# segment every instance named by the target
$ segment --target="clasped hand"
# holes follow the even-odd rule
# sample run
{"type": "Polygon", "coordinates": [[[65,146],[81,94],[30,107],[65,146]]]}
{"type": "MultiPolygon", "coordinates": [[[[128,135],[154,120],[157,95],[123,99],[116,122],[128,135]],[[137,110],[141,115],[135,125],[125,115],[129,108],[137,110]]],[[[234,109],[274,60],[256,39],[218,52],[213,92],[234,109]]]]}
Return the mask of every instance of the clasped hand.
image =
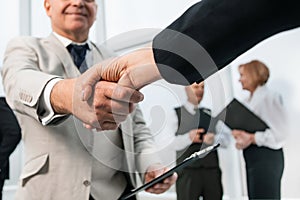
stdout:
{"type": "Polygon", "coordinates": [[[251,145],[253,143],[255,143],[254,138],[254,134],[251,134],[245,131],[241,130],[234,130],[233,129],[232,134],[236,141],[236,148],[239,149],[244,149],[251,145]]]}
{"type": "Polygon", "coordinates": [[[142,50],[136,51],[130,54],[107,60],[96,65],[91,68],[75,80],[73,96],[72,114],[84,122],[85,126],[88,128],[95,128],[98,130],[109,130],[116,129],[119,125],[134,109],[134,104],[143,100],[143,95],[137,90],[144,86],[159,79],[160,75],[156,67],[153,57],[151,49],[147,48],[142,50]]]}
{"type": "Polygon", "coordinates": [[[214,142],[215,134],[210,132],[206,132],[208,133],[204,134],[205,133],[205,129],[201,128],[197,129],[194,129],[189,131],[189,136],[192,142],[195,143],[201,143],[203,142],[209,145],[213,144],[214,142]],[[202,138],[201,136],[202,134],[202,138]]]}

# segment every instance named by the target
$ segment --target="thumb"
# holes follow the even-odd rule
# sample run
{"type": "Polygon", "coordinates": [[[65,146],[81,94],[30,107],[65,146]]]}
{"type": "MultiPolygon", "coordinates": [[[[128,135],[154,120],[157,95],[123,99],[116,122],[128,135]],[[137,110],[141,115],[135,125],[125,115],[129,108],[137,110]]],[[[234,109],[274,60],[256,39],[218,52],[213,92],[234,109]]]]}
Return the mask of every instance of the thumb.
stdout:
{"type": "Polygon", "coordinates": [[[83,101],[87,101],[91,96],[93,92],[93,88],[96,83],[102,79],[107,81],[116,82],[118,81],[124,72],[125,67],[127,66],[126,62],[117,57],[114,58],[110,58],[99,63],[95,65],[89,69],[83,74],[82,75],[82,81],[81,79],[82,87],[82,99],[83,101]]]}
{"type": "Polygon", "coordinates": [[[87,101],[91,96],[93,92],[93,88],[96,83],[101,79],[103,69],[103,65],[104,64],[100,63],[96,65],[95,65],[90,68],[85,72],[78,78],[78,84],[81,85],[81,90],[82,94],[81,99],[82,97],[82,101],[87,101]]]}
{"type": "MultiPolygon", "coordinates": [[[[82,87],[81,85],[82,91],[82,99],[83,101],[87,101],[91,96],[93,92],[93,88],[94,86],[100,79],[112,82],[118,82],[121,76],[128,77],[124,74],[126,74],[126,70],[128,66],[128,63],[126,58],[121,56],[119,57],[113,57],[103,61],[95,65],[89,69],[83,74],[82,75],[81,81],[82,87]]],[[[131,82],[131,80],[126,80],[125,84],[121,84],[121,85],[129,87],[134,88],[131,82]]]]}

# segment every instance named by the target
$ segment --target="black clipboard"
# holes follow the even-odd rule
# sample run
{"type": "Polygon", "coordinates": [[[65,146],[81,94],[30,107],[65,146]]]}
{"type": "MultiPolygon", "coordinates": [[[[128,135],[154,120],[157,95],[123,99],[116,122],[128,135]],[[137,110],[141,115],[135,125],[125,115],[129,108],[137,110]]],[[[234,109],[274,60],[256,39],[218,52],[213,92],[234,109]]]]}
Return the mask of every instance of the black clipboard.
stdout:
{"type": "Polygon", "coordinates": [[[160,176],[141,186],[137,188],[130,191],[131,192],[127,194],[120,198],[120,200],[125,200],[133,196],[139,192],[149,188],[157,183],[161,182],[165,179],[173,175],[173,173],[178,172],[195,161],[204,157],[209,153],[217,148],[221,144],[218,144],[211,146],[204,148],[204,149],[194,153],[189,157],[187,158],[182,162],[171,169],[160,176]]]}
{"type": "Polygon", "coordinates": [[[217,118],[225,123],[229,128],[234,129],[242,130],[246,131],[250,133],[254,133],[257,131],[264,131],[269,127],[264,121],[251,111],[244,105],[234,98],[218,115],[217,118]]]}

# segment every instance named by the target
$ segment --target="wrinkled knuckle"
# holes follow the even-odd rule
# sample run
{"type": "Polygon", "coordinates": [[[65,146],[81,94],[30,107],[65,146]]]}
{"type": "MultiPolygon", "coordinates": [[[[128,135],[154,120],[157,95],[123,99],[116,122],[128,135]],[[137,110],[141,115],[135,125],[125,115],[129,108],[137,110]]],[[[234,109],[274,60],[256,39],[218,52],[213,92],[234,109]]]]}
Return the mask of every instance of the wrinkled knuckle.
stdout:
{"type": "Polygon", "coordinates": [[[126,90],[120,89],[122,88],[117,87],[114,91],[114,96],[118,98],[119,99],[123,99],[121,100],[126,99],[127,94],[126,90]]]}
{"type": "Polygon", "coordinates": [[[99,125],[99,122],[97,118],[96,117],[92,117],[94,118],[90,118],[88,121],[88,124],[94,127],[98,127],[96,126],[99,125]]]}
{"type": "Polygon", "coordinates": [[[104,130],[114,130],[118,128],[118,124],[110,122],[104,122],[103,124],[102,122],[101,128],[104,130]]]}
{"type": "Polygon", "coordinates": [[[94,108],[96,112],[97,113],[105,111],[109,111],[111,106],[108,104],[104,102],[94,102],[94,108]]]}

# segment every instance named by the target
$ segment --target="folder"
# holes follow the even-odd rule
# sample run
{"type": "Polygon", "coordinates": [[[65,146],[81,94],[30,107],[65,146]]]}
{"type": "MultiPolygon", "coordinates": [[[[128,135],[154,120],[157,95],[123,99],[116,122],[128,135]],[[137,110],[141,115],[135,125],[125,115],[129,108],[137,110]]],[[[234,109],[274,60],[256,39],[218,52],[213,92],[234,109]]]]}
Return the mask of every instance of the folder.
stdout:
{"type": "MultiPolygon", "coordinates": [[[[204,132],[199,135],[200,139],[203,140],[203,136],[208,132],[212,132],[213,133],[215,132],[215,128],[217,121],[218,120],[211,116],[211,112],[209,109],[205,108],[198,108],[199,110],[199,117],[198,115],[195,119],[199,120],[197,127],[198,128],[203,128],[204,130],[204,132]]],[[[180,116],[181,116],[182,119],[179,119],[179,125],[181,122],[181,120],[186,120],[182,118],[183,117],[181,114],[181,109],[176,109],[177,115],[180,116]]],[[[186,132],[182,133],[176,133],[176,135],[181,135],[185,134],[190,130],[186,130],[186,132]]]]}
{"type": "Polygon", "coordinates": [[[178,172],[187,166],[188,166],[197,160],[202,158],[206,156],[209,153],[219,147],[219,144],[217,144],[204,148],[204,149],[194,153],[183,161],[174,167],[163,174],[154,179],[147,183],[137,188],[132,190],[127,194],[120,198],[120,200],[125,200],[133,196],[139,192],[141,191],[149,188],[156,184],[161,182],[165,179],[171,176],[176,172],[178,172]]]}
{"type": "MultiPolygon", "coordinates": [[[[202,136],[208,132],[215,132],[214,129],[216,124],[214,119],[208,111],[207,113],[207,109],[200,109],[199,115],[200,113],[200,115],[198,128],[202,128],[206,131],[199,136],[202,136]]],[[[204,138],[199,138],[202,139],[204,138]]]]}
{"type": "Polygon", "coordinates": [[[229,128],[234,129],[243,130],[250,133],[254,133],[257,131],[264,131],[268,128],[269,128],[267,124],[259,117],[250,110],[244,105],[234,98],[217,116],[217,118],[225,123],[229,128]]]}
{"type": "Polygon", "coordinates": [[[202,140],[203,140],[203,136],[207,133],[209,128],[210,128],[209,125],[211,120],[211,116],[207,113],[201,110],[200,109],[199,115],[200,115],[198,128],[203,128],[205,131],[199,135],[199,139],[202,140]]]}

